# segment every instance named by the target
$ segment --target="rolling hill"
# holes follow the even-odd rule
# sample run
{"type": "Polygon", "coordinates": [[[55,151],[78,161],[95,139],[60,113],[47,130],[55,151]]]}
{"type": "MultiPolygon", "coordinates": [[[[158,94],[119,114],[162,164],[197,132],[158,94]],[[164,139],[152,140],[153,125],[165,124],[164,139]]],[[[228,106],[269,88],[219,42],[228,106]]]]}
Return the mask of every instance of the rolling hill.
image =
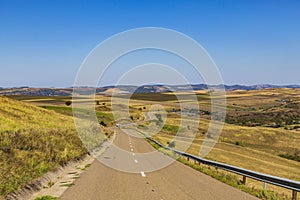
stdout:
{"type": "MultiPolygon", "coordinates": [[[[94,88],[84,87],[80,87],[75,89],[78,91],[84,93],[89,93],[95,89],[97,94],[111,94],[113,90],[113,92],[122,93],[126,94],[127,93],[157,93],[174,91],[175,92],[179,92],[195,90],[204,90],[216,88],[223,88],[228,91],[233,90],[259,90],[263,89],[286,88],[295,89],[300,88],[300,85],[281,85],[261,84],[246,86],[248,85],[210,85],[202,84],[180,85],[162,85],[158,84],[156,85],[145,85],[139,86],[127,85],[107,86],[94,88]]],[[[67,88],[35,88],[25,87],[3,88],[0,87],[0,95],[14,95],[37,96],[71,96],[73,91],[73,87],[67,88]]]]}

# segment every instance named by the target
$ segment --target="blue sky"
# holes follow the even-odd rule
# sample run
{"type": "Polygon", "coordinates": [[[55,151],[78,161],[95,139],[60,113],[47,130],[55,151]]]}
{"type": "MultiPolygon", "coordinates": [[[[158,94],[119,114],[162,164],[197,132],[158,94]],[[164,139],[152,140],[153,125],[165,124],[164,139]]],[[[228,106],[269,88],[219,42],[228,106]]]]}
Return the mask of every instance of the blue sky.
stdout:
{"type": "MultiPolygon", "coordinates": [[[[197,0],[193,1],[183,0],[119,1],[115,0],[105,1],[93,1],[89,0],[81,1],[49,1],[45,0],[31,1],[0,0],[0,87],[15,86],[54,87],[67,87],[73,85],[77,71],[84,59],[92,49],[102,41],[115,34],[129,29],[143,27],[161,27],[173,29],[192,37],[204,47],[217,65],[226,84],[259,84],[263,83],[278,84],[300,84],[300,1],[294,0],[287,1],[279,0],[235,0],[197,0]]],[[[104,85],[110,84],[108,77],[104,85]]],[[[198,82],[195,78],[191,82],[198,82]]],[[[118,71],[118,66],[113,70],[118,71]]]]}

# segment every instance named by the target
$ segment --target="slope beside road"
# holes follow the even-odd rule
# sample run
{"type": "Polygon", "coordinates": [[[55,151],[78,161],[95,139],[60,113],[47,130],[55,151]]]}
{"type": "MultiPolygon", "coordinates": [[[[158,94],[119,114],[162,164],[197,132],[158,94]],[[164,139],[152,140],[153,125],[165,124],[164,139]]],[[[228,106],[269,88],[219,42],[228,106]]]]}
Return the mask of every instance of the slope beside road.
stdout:
{"type": "Polygon", "coordinates": [[[75,185],[69,188],[61,197],[62,200],[85,200],[89,199],[98,200],[139,200],[143,199],[148,200],[173,200],[177,199],[192,200],[200,199],[209,200],[256,200],[258,199],[237,189],[231,187],[178,162],[172,162],[170,158],[157,151],[143,139],[134,137],[123,132],[119,129],[116,129],[116,136],[112,145],[98,159],[101,161],[95,160],[91,166],[81,175],[79,179],[75,181],[75,185]],[[164,162],[167,164],[171,162],[167,167],[154,171],[151,170],[157,168],[164,162]],[[125,171],[131,171],[136,173],[129,173],[125,171]],[[147,156],[142,156],[147,152],[147,156]],[[109,167],[113,165],[115,169],[109,167]]]}

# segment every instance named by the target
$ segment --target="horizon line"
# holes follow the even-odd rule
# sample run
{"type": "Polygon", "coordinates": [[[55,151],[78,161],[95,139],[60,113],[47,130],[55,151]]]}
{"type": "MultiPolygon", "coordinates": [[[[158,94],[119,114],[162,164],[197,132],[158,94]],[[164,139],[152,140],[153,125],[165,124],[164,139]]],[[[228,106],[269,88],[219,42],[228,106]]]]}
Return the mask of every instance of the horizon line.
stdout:
{"type": "Polygon", "coordinates": [[[48,87],[42,86],[27,86],[23,85],[17,86],[0,86],[0,89],[26,88],[43,89],[43,88],[48,89],[63,89],[82,88],[96,88],[115,87],[119,86],[132,87],[151,86],[186,86],[191,85],[189,86],[197,85],[216,86],[221,86],[219,85],[228,86],[245,86],[249,87],[254,86],[272,86],[279,87],[292,86],[296,86],[300,87],[300,84],[276,84],[268,83],[248,84],[238,84],[240,83],[230,84],[223,83],[217,84],[195,83],[187,84],[164,84],[158,83],[156,84],[147,84],[139,85],[129,84],[113,85],[93,86],[81,85],[83,86],[52,86],[48,87]]]}

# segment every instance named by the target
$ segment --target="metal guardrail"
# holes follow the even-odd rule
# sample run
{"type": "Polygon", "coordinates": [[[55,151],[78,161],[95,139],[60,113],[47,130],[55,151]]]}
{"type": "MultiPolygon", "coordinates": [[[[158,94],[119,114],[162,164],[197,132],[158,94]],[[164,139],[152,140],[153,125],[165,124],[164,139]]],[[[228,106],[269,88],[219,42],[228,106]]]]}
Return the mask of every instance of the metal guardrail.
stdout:
{"type": "Polygon", "coordinates": [[[260,181],[278,186],[292,190],[292,200],[296,200],[297,198],[297,192],[300,192],[300,182],[283,178],[278,177],[253,171],[226,164],[201,158],[184,152],[179,151],[163,145],[157,141],[149,137],[144,134],[147,139],[161,147],[167,150],[168,150],[172,151],[177,154],[189,158],[187,159],[192,159],[200,163],[222,169],[233,173],[238,174],[243,176],[243,180],[244,184],[246,181],[246,177],[247,177],[260,181]]]}

